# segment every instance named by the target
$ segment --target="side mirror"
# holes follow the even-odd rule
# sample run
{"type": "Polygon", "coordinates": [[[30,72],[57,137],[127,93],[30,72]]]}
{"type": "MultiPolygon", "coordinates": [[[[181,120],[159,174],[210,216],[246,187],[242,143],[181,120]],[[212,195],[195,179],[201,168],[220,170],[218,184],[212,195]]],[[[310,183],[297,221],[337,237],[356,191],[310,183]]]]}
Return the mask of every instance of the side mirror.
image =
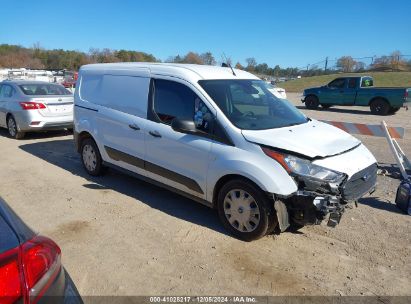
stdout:
{"type": "Polygon", "coordinates": [[[172,121],[171,126],[174,131],[182,133],[192,134],[197,132],[197,130],[194,121],[186,119],[184,119],[174,118],[172,121]]]}

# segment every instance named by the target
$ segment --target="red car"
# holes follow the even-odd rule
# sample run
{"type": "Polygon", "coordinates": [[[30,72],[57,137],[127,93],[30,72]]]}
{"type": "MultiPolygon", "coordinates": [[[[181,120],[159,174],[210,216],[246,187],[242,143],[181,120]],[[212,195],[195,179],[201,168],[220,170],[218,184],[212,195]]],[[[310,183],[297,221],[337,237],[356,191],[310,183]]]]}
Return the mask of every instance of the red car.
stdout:
{"type": "Polygon", "coordinates": [[[4,201],[0,197],[0,304],[70,303],[77,304],[82,304],[83,302],[74,284],[62,265],[61,260],[61,250],[55,242],[48,238],[35,233],[18,217],[4,201]]]}

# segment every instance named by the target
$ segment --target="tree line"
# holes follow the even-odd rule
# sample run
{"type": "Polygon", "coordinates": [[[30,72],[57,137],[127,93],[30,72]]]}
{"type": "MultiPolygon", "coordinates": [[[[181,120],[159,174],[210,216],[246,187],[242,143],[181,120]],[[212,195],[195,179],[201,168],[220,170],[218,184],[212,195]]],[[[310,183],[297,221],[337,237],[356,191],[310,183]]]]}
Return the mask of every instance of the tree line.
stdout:
{"type": "Polygon", "coordinates": [[[64,69],[77,71],[83,64],[97,63],[120,62],[159,62],[159,60],[151,54],[143,52],[126,50],[113,50],[105,48],[101,49],[92,48],[87,52],[58,49],[49,50],[41,48],[37,43],[31,49],[16,45],[0,44],[0,68],[23,68],[38,69],[57,70],[64,69]]]}
{"type": "MultiPolygon", "coordinates": [[[[139,51],[127,50],[114,50],[106,48],[102,49],[91,48],[88,52],[58,49],[48,50],[43,48],[37,43],[30,48],[28,48],[17,45],[0,44],[0,68],[21,68],[58,70],[62,69],[73,70],[78,70],[82,65],[92,63],[125,62],[160,62],[162,61],[151,54],[139,51]]],[[[294,67],[282,68],[278,65],[271,67],[266,63],[258,63],[254,57],[245,58],[245,65],[239,62],[233,63],[231,57],[226,57],[218,61],[211,52],[200,53],[192,52],[182,55],[171,56],[164,62],[179,63],[184,63],[206,65],[216,65],[224,62],[233,66],[236,68],[248,71],[255,74],[271,77],[295,77],[299,75],[306,76],[310,76],[334,73],[339,72],[362,72],[366,70],[385,71],[385,70],[400,71],[411,71],[411,60],[406,61],[406,56],[402,55],[398,50],[389,55],[378,57],[370,57],[373,63],[366,65],[365,63],[350,56],[343,56],[335,60],[335,65],[327,68],[328,60],[320,62],[326,66],[319,66],[318,64],[310,65],[305,69],[294,67]]]]}

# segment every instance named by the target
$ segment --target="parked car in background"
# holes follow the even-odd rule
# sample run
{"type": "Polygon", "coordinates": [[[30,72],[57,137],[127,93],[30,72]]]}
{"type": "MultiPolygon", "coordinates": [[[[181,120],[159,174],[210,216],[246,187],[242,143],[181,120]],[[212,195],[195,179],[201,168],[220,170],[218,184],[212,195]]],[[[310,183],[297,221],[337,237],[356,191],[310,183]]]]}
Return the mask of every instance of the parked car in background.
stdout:
{"type": "Polygon", "coordinates": [[[324,108],[328,108],[334,105],[343,106],[369,106],[372,113],[379,115],[385,115],[396,112],[402,107],[411,101],[411,88],[392,88],[374,87],[373,77],[365,76],[359,77],[340,77],[332,81],[328,84],[324,86],[306,89],[304,90],[302,101],[308,109],[317,109],[320,105],[324,108]]]}
{"type": "Polygon", "coordinates": [[[81,304],[83,302],[73,282],[61,263],[61,251],[57,244],[49,238],[39,235],[29,228],[12,210],[0,197],[0,303],[4,304],[55,303],[66,303],[81,304]]]}
{"type": "Polygon", "coordinates": [[[217,210],[224,226],[237,237],[247,241],[255,240],[273,231],[278,226],[282,232],[292,223],[296,225],[317,224],[329,216],[329,225],[336,225],[349,202],[354,201],[375,189],[377,174],[376,160],[366,147],[358,140],[342,130],[307,117],[286,100],[275,97],[267,88],[266,83],[250,73],[228,67],[218,67],[198,65],[130,63],[112,63],[81,66],[75,97],[74,127],[74,140],[85,170],[92,176],[102,175],[107,167],[115,168],[181,194],[217,210]]]}
{"type": "Polygon", "coordinates": [[[75,88],[77,79],[78,79],[78,74],[77,72],[69,71],[64,71],[64,78],[62,83],[61,83],[64,87],[69,88],[75,88]]]}
{"type": "Polygon", "coordinates": [[[46,82],[24,81],[6,81],[0,82],[0,127],[8,128],[9,134],[12,138],[20,139],[23,138],[26,132],[53,130],[70,129],[73,127],[73,96],[71,92],[66,89],[61,85],[46,82]]]}
{"type": "Polygon", "coordinates": [[[286,99],[287,97],[285,89],[277,87],[276,85],[271,82],[267,82],[267,88],[272,94],[278,98],[286,99]]]}

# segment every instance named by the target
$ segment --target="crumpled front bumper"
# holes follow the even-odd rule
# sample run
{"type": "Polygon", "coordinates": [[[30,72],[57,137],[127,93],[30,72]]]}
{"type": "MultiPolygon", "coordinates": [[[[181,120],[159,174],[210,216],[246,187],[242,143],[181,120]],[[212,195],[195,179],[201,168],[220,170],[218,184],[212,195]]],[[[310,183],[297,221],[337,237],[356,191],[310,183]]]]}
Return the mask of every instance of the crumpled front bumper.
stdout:
{"type": "Polygon", "coordinates": [[[325,220],[328,220],[328,226],[335,227],[340,221],[342,215],[350,202],[355,202],[366,194],[374,192],[377,184],[377,165],[376,163],[353,175],[350,179],[345,178],[337,183],[328,183],[315,180],[311,180],[308,178],[301,179],[295,178],[300,188],[293,196],[282,199],[284,206],[280,206],[278,202],[276,208],[281,232],[288,228],[289,223],[293,223],[301,226],[319,224],[325,220]]]}

